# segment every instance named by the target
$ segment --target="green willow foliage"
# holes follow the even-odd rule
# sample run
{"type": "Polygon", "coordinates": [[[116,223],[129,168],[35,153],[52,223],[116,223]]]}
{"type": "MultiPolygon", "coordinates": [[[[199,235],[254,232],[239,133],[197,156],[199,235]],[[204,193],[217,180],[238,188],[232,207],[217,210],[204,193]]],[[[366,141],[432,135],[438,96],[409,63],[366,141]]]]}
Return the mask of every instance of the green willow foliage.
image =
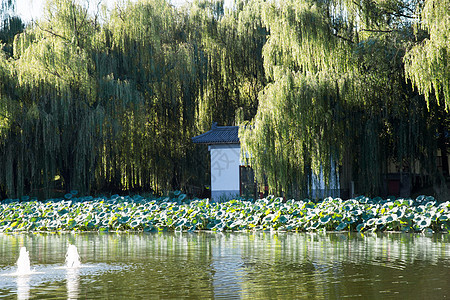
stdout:
{"type": "Polygon", "coordinates": [[[160,191],[207,184],[208,165],[205,150],[192,144],[190,138],[207,129],[213,120],[222,123],[234,123],[236,110],[244,111],[248,119],[256,113],[257,95],[265,79],[260,55],[266,34],[252,17],[252,12],[241,2],[241,8],[225,15],[223,2],[198,2],[178,10],[164,0],[119,3],[112,11],[105,14],[90,15],[86,7],[72,0],[48,1],[44,17],[15,37],[12,58],[1,52],[0,67],[0,136],[0,162],[3,167],[0,173],[0,187],[10,198],[26,194],[37,194],[46,197],[57,188],[78,189],[83,193],[135,189],[160,191]]]}
{"type": "Polygon", "coordinates": [[[255,115],[258,104],[258,94],[263,88],[265,84],[265,76],[262,58],[262,49],[266,39],[267,32],[262,24],[257,6],[247,1],[239,0],[234,3],[234,9],[224,11],[223,2],[219,1],[206,2],[194,2],[194,6],[190,8],[190,26],[195,29],[190,33],[199,35],[198,39],[205,52],[208,66],[207,73],[207,79],[203,87],[199,103],[198,116],[203,130],[208,130],[212,121],[222,124],[232,125],[240,122],[239,117],[235,120],[236,113],[243,119],[250,119],[255,115]]]}
{"type": "Polygon", "coordinates": [[[105,108],[97,103],[98,94],[91,54],[93,43],[92,39],[95,29],[82,8],[63,1],[56,1],[47,7],[45,19],[35,25],[16,37],[14,43],[14,56],[8,62],[2,82],[9,87],[2,89],[2,103],[9,118],[8,131],[3,141],[1,158],[5,171],[0,174],[1,181],[9,196],[19,195],[37,189],[49,190],[55,176],[60,175],[69,187],[78,187],[84,191],[88,190],[90,182],[92,182],[97,150],[98,130],[105,116],[105,108]]]}
{"type": "Polygon", "coordinates": [[[450,0],[429,0],[424,3],[423,9],[419,12],[417,17],[418,21],[417,30],[425,30],[429,35],[412,48],[405,57],[405,67],[406,75],[418,89],[421,94],[424,94],[428,103],[430,97],[435,96],[438,102],[443,102],[447,111],[450,107],[450,14],[450,0]]]}
{"type": "MultiPolygon", "coordinates": [[[[372,0],[236,0],[230,9],[220,0],[197,0],[182,7],[175,7],[165,0],[120,1],[112,10],[91,15],[85,6],[74,0],[53,0],[48,2],[44,17],[24,29],[21,22],[5,31],[0,59],[0,191],[10,198],[26,194],[48,197],[55,189],[78,190],[83,193],[126,190],[161,191],[172,189],[192,190],[209,182],[206,147],[192,145],[190,138],[209,129],[212,120],[224,125],[241,124],[242,146],[256,172],[259,182],[267,181],[272,191],[300,197],[310,184],[312,169],[317,175],[322,169],[327,180],[334,161],[342,179],[356,181],[356,192],[375,194],[383,190],[389,163],[415,174],[427,174],[430,181],[443,179],[436,169],[434,156],[438,148],[446,154],[445,133],[448,129],[448,18],[448,1],[372,0]]],[[[1,9],[2,15],[14,1],[4,0],[1,9]]]]}
{"type": "Polygon", "coordinates": [[[434,158],[438,146],[436,137],[439,129],[443,135],[446,129],[439,125],[449,117],[433,99],[427,108],[423,98],[412,90],[405,78],[403,58],[410,44],[414,43],[413,26],[414,12],[421,9],[420,2],[395,0],[385,1],[306,0],[297,1],[267,1],[261,5],[261,18],[270,34],[263,50],[264,67],[269,81],[259,96],[259,105],[256,117],[242,128],[240,132],[244,147],[244,153],[251,153],[250,163],[256,170],[256,174],[260,182],[266,178],[272,191],[298,197],[310,185],[311,169],[316,175],[323,169],[325,177],[330,176],[332,160],[340,166],[340,174],[347,182],[354,179],[357,193],[377,194],[384,190],[389,163],[395,163],[402,170],[416,174],[426,174],[438,177],[434,158]]]}

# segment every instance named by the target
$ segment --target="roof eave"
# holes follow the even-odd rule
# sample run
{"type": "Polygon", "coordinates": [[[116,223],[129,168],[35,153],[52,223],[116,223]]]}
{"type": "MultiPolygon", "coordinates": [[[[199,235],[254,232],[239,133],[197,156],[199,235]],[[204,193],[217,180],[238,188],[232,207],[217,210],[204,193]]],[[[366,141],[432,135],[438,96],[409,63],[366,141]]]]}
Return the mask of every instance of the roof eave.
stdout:
{"type": "Polygon", "coordinates": [[[224,142],[201,142],[193,141],[193,143],[198,144],[214,145],[227,144],[240,144],[240,141],[236,141],[224,142]]]}

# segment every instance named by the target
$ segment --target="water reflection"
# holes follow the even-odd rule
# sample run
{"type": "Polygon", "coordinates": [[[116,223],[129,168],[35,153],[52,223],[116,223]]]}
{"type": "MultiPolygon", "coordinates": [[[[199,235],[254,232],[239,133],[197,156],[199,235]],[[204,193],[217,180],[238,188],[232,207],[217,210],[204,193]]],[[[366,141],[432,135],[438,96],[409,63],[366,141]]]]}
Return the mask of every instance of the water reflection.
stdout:
{"type": "Polygon", "coordinates": [[[131,295],[136,298],[193,298],[200,299],[223,298],[258,299],[287,298],[330,298],[357,297],[369,299],[390,298],[443,298],[450,293],[450,235],[386,234],[375,234],[363,236],[355,234],[321,234],[263,233],[204,233],[114,234],[0,235],[0,298],[12,297],[16,291],[9,281],[2,277],[2,269],[12,269],[19,254],[19,245],[26,245],[32,259],[43,274],[17,280],[17,295],[19,299],[38,298],[60,298],[77,299],[81,296],[91,299],[101,298],[100,295],[114,295],[118,298],[125,298],[131,295]],[[64,261],[68,244],[76,245],[86,268],[58,269],[64,261]]]}
{"type": "MultiPolygon", "coordinates": [[[[214,275],[212,279],[214,291],[214,298],[219,299],[224,298],[229,299],[232,294],[235,298],[239,298],[242,290],[243,272],[244,261],[241,257],[242,250],[239,244],[230,247],[227,243],[219,243],[213,250],[211,267],[214,275]]],[[[223,234],[218,234],[219,239],[226,239],[223,234]]]]}
{"type": "Polygon", "coordinates": [[[17,299],[20,300],[25,300],[30,299],[30,275],[28,274],[24,275],[18,275],[16,281],[17,279],[17,299]]]}
{"type": "Polygon", "coordinates": [[[74,299],[78,299],[79,293],[79,269],[77,268],[68,268],[67,271],[66,279],[67,295],[67,299],[70,300],[74,299]]]}
{"type": "Polygon", "coordinates": [[[245,240],[241,258],[246,262],[242,298],[273,298],[282,297],[295,298],[299,297],[312,298],[321,298],[325,294],[326,298],[353,297],[396,297],[399,293],[411,296],[429,298],[431,294],[445,296],[441,289],[449,292],[450,274],[449,236],[431,238],[418,235],[387,234],[381,235],[362,236],[343,234],[308,234],[304,235],[280,234],[273,235],[261,233],[250,236],[251,242],[245,240]]]}

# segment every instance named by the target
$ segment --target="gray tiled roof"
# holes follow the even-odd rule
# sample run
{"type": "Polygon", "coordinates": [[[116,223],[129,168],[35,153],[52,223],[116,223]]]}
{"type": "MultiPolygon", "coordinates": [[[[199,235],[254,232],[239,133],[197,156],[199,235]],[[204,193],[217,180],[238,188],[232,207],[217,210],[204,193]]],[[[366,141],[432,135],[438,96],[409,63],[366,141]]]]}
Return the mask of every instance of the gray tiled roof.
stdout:
{"type": "Polygon", "coordinates": [[[239,126],[217,126],[216,121],[212,126],[211,130],[207,132],[192,138],[193,143],[206,144],[233,144],[240,143],[238,135],[239,126]]]}

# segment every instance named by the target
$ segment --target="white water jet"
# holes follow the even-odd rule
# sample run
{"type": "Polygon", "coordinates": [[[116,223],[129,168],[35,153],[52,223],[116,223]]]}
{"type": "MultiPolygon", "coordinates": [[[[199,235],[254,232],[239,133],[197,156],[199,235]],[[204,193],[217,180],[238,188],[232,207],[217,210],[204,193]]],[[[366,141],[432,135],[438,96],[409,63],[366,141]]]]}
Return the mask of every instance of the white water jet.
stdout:
{"type": "Polygon", "coordinates": [[[64,265],[68,268],[79,268],[81,265],[80,258],[77,249],[78,248],[74,245],[70,244],[67,251],[66,255],[66,259],[65,261],[66,265],[64,265]]]}
{"type": "Polygon", "coordinates": [[[19,275],[28,274],[32,273],[30,265],[29,253],[26,249],[26,247],[21,247],[19,257],[17,261],[17,274],[19,275]]]}

